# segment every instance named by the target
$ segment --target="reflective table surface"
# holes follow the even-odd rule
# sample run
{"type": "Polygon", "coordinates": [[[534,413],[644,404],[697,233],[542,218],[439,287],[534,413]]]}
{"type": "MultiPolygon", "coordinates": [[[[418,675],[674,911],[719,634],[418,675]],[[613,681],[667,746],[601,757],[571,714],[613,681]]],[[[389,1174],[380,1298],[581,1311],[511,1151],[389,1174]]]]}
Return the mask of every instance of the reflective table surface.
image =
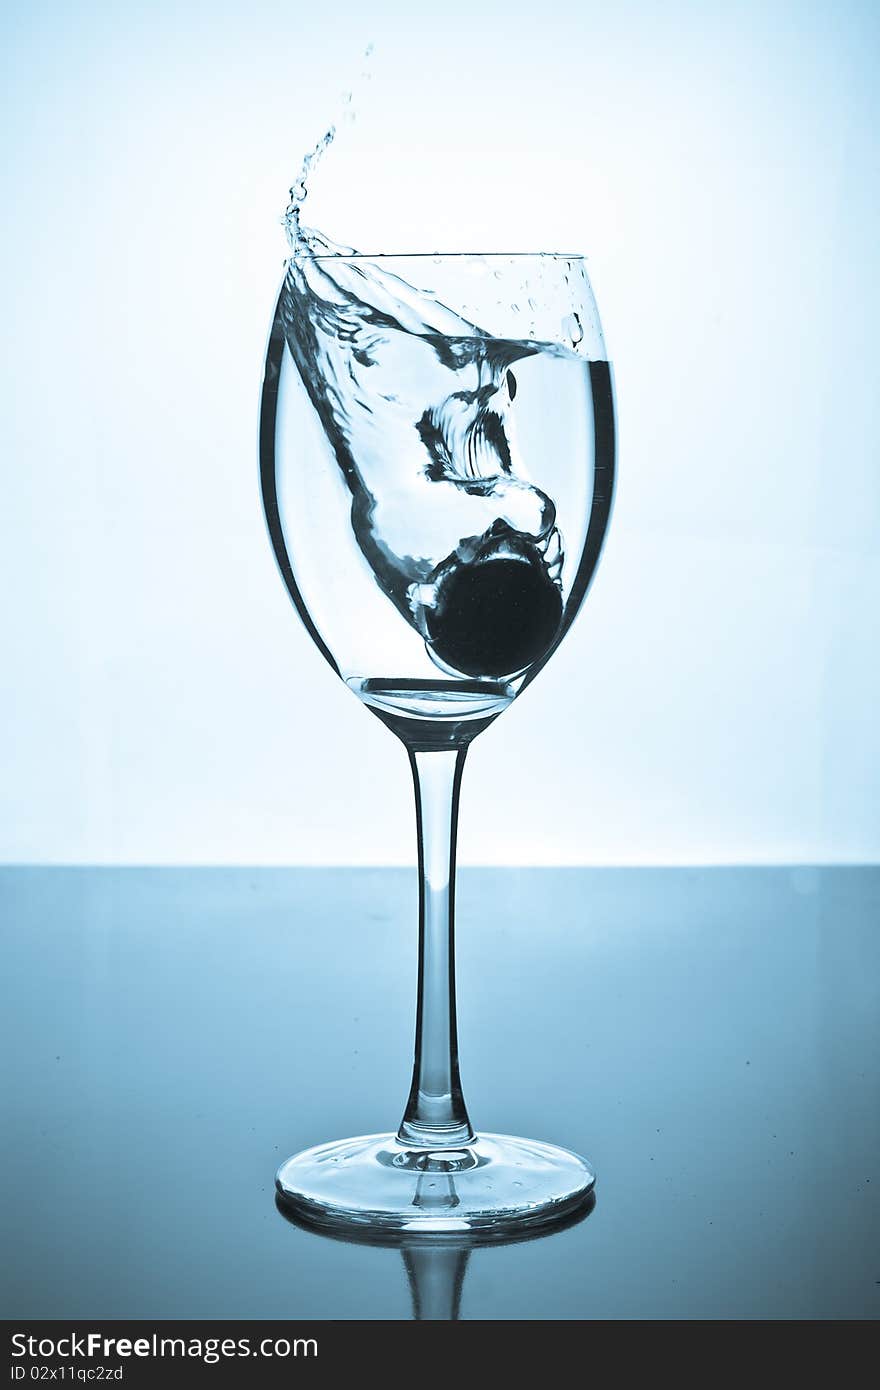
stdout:
{"type": "Polygon", "coordinates": [[[414,871],[397,870],[0,869],[3,969],[3,1263],[0,1314],[8,1318],[411,1319],[862,1319],[880,1314],[880,869],[801,869],[463,870],[459,882],[459,996],[463,1081],[476,1127],[554,1141],[586,1154],[598,1172],[596,1207],[581,1220],[539,1240],[482,1248],[383,1248],[329,1238],[292,1225],[274,1204],[273,1172],[283,1157],[319,1141],[397,1127],[410,1078],[416,959],[414,871]]]}

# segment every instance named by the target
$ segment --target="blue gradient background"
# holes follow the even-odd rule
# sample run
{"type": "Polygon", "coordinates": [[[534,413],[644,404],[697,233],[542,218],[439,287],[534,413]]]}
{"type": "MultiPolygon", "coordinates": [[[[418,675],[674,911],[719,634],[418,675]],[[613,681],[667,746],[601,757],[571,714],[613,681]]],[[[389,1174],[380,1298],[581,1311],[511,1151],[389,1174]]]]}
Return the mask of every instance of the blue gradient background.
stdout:
{"type": "Polygon", "coordinates": [[[277,218],[300,157],[333,116],[372,39],[372,76],[313,186],[309,216],[333,236],[368,249],[585,249],[616,370],[621,437],[620,488],[606,553],[584,615],[541,678],[473,751],[461,814],[464,863],[864,862],[880,856],[877,619],[879,593],[877,424],[879,11],[875,4],[544,4],[538,9],[452,3],[430,17],[403,6],[253,4],[9,4],[4,10],[6,156],[2,244],[8,327],[2,398],[3,507],[0,511],[2,622],[0,857],[8,861],[390,863],[412,859],[412,816],[404,753],[334,679],[301,630],[274,568],[259,507],[255,455],[257,392],[268,317],[285,250],[277,218]]]}

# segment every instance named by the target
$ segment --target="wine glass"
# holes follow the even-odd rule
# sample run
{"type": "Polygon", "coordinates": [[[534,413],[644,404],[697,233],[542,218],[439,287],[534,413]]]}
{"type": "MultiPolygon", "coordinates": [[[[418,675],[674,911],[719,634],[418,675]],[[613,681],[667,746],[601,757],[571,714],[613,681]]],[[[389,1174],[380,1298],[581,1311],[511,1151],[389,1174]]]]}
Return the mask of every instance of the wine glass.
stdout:
{"type": "Polygon", "coordinates": [[[582,1156],[548,1143],[474,1131],[461,1090],[456,1026],[453,929],[456,832],[461,777],[468,747],[536,676],[571,626],[594,573],[610,515],[614,477],[615,427],[611,370],[583,257],[557,254],[327,255],[299,250],[288,261],[270,331],[262,393],[259,449],[262,495],[271,543],[290,597],[316,646],[339,677],[407,748],[415,785],[419,873],[419,952],[415,1055],[411,1090],[398,1131],[320,1144],[285,1161],[275,1178],[279,1199],[306,1220],[329,1231],[516,1234],[544,1228],[568,1217],[590,1199],[595,1175],[582,1156]]]}

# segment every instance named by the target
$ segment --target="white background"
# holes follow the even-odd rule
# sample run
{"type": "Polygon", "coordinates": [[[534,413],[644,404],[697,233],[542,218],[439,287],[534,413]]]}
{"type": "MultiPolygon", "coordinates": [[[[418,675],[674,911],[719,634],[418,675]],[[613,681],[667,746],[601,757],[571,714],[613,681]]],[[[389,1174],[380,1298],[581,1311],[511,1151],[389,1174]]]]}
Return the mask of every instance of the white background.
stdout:
{"type": "Polygon", "coordinates": [[[261,354],[285,248],[277,219],[302,155],[335,115],[373,40],[372,78],[356,88],[357,123],[343,127],[313,186],[306,220],[365,250],[584,249],[617,375],[621,452],[618,500],[599,576],[570,638],[524,698],[474,747],[464,788],[461,861],[485,863],[669,863],[875,860],[880,852],[877,617],[880,582],[878,547],[878,6],[868,3],[778,4],[446,4],[430,19],[409,5],[161,3],[5,6],[7,164],[2,235],[7,342],[2,398],[0,857],[7,861],[385,863],[411,860],[413,832],[405,752],[334,678],[302,631],[273,565],[258,501],[255,441],[261,354]]]}

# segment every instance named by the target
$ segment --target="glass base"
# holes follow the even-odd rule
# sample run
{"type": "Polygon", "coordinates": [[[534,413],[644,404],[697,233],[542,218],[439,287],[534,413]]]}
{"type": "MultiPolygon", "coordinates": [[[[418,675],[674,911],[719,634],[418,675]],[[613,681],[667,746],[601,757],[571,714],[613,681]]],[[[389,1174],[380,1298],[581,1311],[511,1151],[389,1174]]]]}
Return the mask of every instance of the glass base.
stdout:
{"type": "Polygon", "coordinates": [[[359,1230],[457,1236],[470,1232],[502,1237],[556,1225],[590,1201],[596,1178],[585,1160],[568,1150],[537,1141],[490,1134],[479,1135],[464,1148],[447,1150],[417,1149],[402,1143],[394,1133],[348,1139],[314,1147],[290,1158],[279,1169],[275,1180],[280,1202],[311,1225],[341,1232],[359,1230]]]}

